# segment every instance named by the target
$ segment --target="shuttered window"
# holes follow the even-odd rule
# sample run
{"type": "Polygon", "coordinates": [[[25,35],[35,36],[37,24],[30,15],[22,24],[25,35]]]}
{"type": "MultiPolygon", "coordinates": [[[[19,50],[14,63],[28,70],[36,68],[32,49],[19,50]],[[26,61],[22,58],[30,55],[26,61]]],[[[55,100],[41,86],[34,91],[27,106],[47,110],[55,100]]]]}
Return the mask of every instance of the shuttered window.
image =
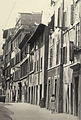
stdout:
{"type": "Polygon", "coordinates": [[[33,71],[33,61],[31,61],[30,64],[30,71],[33,71]]]}
{"type": "Polygon", "coordinates": [[[59,7],[58,10],[58,21],[57,19],[58,23],[58,28],[60,25],[60,17],[61,11],[60,13],[61,9],[59,7]]]}
{"type": "Polygon", "coordinates": [[[51,48],[50,51],[50,67],[52,67],[53,61],[53,48],[51,48]]]}
{"type": "Polygon", "coordinates": [[[28,65],[28,61],[26,60],[21,66],[21,77],[26,76],[29,70],[28,65]]]}
{"type": "Polygon", "coordinates": [[[61,49],[61,62],[63,65],[63,47],[59,49],[61,49]]]}
{"type": "Polygon", "coordinates": [[[67,62],[67,47],[63,47],[63,64],[66,64],[67,62]]]}
{"type": "Polygon", "coordinates": [[[76,45],[80,47],[81,47],[81,42],[80,39],[81,41],[80,34],[80,24],[79,22],[76,26],[76,45]]]}
{"type": "Polygon", "coordinates": [[[14,58],[13,57],[10,62],[12,68],[15,64],[14,58]]]}
{"type": "Polygon", "coordinates": [[[59,62],[59,42],[57,43],[56,54],[56,64],[60,63],[59,62]]]}
{"type": "Polygon", "coordinates": [[[38,64],[39,62],[37,60],[37,70],[38,72],[38,67],[39,65],[38,64]]]}
{"type": "Polygon", "coordinates": [[[36,61],[34,64],[34,70],[36,73],[36,61]]]}
{"type": "Polygon", "coordinates": [[[41,61],[40,68],[42,71],[42,58],[41,56],[41,61]]]}
{"type": "Polygon", "coordinates": [[[16,63],[17,65],[20,61],[20,56],[19,55],[21,54],[17,53],[16,56],[16,63]]]}
{"type": "Polygon", "coordinates": [[[74,61],[74,44],[71,40],[70,43],[70,50],[69,48],[70,52],[69,50],[70,55],[68,56],[70,56],[70,60],[71,62],[74,61]]]}
{"type": "Polygon", "coordinates": [[[67,18],[66,14],[67,15],[65,11],[63,14],[63,27],[66,27],[66,16],[67,18]]]}
{"type": "Polygon", "coordinates": [[[71,15],[70,22],[72,26],[74,23],[74,5],[71,5],[71,15]]]}

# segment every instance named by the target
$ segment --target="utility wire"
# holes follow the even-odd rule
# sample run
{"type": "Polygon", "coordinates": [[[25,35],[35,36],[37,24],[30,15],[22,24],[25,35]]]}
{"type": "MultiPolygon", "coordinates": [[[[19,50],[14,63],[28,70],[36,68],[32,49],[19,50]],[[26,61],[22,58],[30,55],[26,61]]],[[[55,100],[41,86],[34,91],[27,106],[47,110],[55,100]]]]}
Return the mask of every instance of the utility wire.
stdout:
{"type": "Polygon", "coordinates": [[[12,13],[15,7],[16,3],[16,1],[15,1],[12,7],[8,17],[5,24],[5,28],[6,28],[10,19],[12,13]]]}

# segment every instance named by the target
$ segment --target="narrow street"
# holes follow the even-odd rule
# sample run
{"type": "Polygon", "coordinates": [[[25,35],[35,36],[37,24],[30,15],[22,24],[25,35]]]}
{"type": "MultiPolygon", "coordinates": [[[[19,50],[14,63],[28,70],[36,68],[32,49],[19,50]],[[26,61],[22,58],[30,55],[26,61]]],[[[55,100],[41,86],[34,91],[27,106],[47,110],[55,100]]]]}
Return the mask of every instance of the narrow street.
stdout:
{"type": "Polygon", "coordinates": [[[0,104],[0,120],[12,120],[11,114],[13,114],[9,109],[5,107],[5,104],[1,103],[0,104]]]}
{"type": "Polygon", "coordinates": [[[25,103],[8,103],[10,104],[4,103],[6,104],[2,104],[2,106],[5,106],[3,113],[1,110],[3,109],[0,109],[0,120],[74,120],[78,120],[78,118],[71,115],[66,114],[62,113],[64,114],[51,114],[51,112],[45,108],[41,108],[38,106],[32,105],[25,103]],[[6,119],[5,119],[5,115],[7,116],[6,119]],[[6,112],[6,113],[4,112],[5,110],[6,112]]]}

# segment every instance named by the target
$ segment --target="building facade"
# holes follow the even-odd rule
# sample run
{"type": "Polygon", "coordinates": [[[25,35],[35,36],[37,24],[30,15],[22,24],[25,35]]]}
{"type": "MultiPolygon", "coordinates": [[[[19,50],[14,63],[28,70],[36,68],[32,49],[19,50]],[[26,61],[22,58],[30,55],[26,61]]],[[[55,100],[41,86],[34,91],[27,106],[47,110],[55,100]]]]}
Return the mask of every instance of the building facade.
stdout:
{"type": "Polygon", "coordinates": [[[62,112],[70,114],[81,117],[81,94],[80,96],[81,88],[81,54],[80,56],[81,48],[81,12],[80,14],[81,6],[81,0],[55,0],[57,1],[52,1],[51,5],[52,9],[52,15],[49,22],[47,26],[41,23],[42,18],[41,14],[37,14],[21,13],[19,18],[16,24],[14,31],[15,32],[8,32],[13,30],[5,30],[3,36],[6,40],[5,39],[5,43],[3,46],[3,50],[4,72],[4,80],[6,83],[5,89],[6,91],[6,97],[7,101],[20,102],[26,102],[37,105],[41,105],[40,104],[41,99],[43,99],[45,104],[44,106],[48,109],[50,109],[50,99],[53,93],[54,95],[55,93],[56,108],[56,112],[60,113],[62,112]]]}
{"type": "Polygon", "coordinates": [[[57,1],[54,5],[53,3],[52,9],[53,7],[53,14],[51,18],[51,21],[50,21],[48,26],[50,30],[49,31],[49,43],[48,52],[49,50],[48,55],[48,67],[47,72],[48,70],[47,77],[47,108],[50,109],[50,99],[53,93],[54,95],[55,93],[56,105],[56,111],[59,112],[63,112],[63,71],[62,56],[62,49],[61,51],[62,45],[62,34],[63,32],[61,28],[62,26],[63,15],[62,17],[63,9],[63,4],[62,0],[59,0],[61,1],[57,1]]]}
{"type": "Polygon", "coordinates": [[[65,13],[65,25],[68,29],[63,33],[63,48],[65,52],[64,53],[64,62],[65,60],[63,67],[63,93],[64,95],[63,100],[64,100],[63,104],[64,112],[75,115],[75,116],[79,116],[80,117],[81,100],[81,96],[80,93],[81,89],[80,84],[81,84],[80,75],[81,74],[80,71],[80,58],[81,60],[80,53],[80,48],[81,34],[80,36],[81,32],[81,16],[80,12],[81,8],[81,1],[79,0],[78,0],[73,2],[74,1],[67,1],[67,4],[65,1],[64,15],[65,13]]]}
{"type": "Polygon", "coordinates": [[[11,85],[11,91],[12,97],[12,101],[17,102],[24,102],[28,101],[27,92],[28,94],[27,90],[28,82],[28,75],[29,63],[28,65],[29,61],[28,54],[27,54],[29,51],[29,45],[26,44],[28,43],[26,43],[29,38],[34,32],[38,24],[40,23],[41,19],[41,14],[37,13],[20,13],[19,19],[18,20],[15,26],[14,36],[13,37],[11,43],[12,47],[11,54],[11,72],[13,80],[13,81],[11,85]]]}
{"type": "Polygon", "coordinates": [[[3,70],[4,80],[4,87],[6,94],[5,92],[6,96],[6,101],[10,102],[10,97],[11,99],[10,93],[10,89],[11,75],[11,63],[10,65],[11,57],[11,39],[13,35],[14,29],[15,28],[11,28],[11,29],[4,30],[3,35],[3,39],[4,37],[5,43],[3,45],[3,62],[4,66],[3,70]]]}
{"type": "MultiPolygon", "coordinates": [[[[79,118],[81,118],[80,115],[81,113],[81,97],[80,93],[81,89],[80,84],[81,86],[80,73],[80,59],[81,59],[80,55],[80,51],[81,31],[81,16],[80,12],[81,8],[81,1],[79,0],[74,1],[64,0],[61,1],[62,3],[61,5],[60,2],[60,0],[54,3],[54,1],[52,7],[56,8],[56,16],[52,16],[53,17],[51,20],[57,19],[52,25],[62,30],[61,34],[62,36],[61,50],[62,50],[61,59],[59,59],[59,62],[62,58],[62,64],[63,72],[62,76],[63,82],[63,94],[62,92],[63,98],[63,112],[70,114],[72,114],[76,116],[79,116],[79,118]],[[57,17],[56,18],[57,15],[60,20],[62,14],[62,20],[63,22],[60,27],[60,23],[57,17]],[[60,6],[57,4],[59,4],[62,6],[63,3],[63,5],[62,10],[60,6]],[[60,18],[59,17],[58,15],[60,15],[60,18]],[[56,24],[59,23],[59,25],[56,24]]],[[[57,54],[58,48],[56,52],[55,48],[56,49],[55,45],[57,44],[53,42],[56,42],[57,40],[54,41],[55,37],[53,37],[53,33],[55,33],[54,28],[53,26],[52,31],[51,37],[49,34],[49,46],[48,63],[48,67],[51,66],[49,67],[53,66],[54,68],[53,62],[54,62],[55,60],[57,64],[57,57],[56,59],[55,57],[57,54]],[[55,59],[53,60],[53,55],[54,57],[55,59]],[[55,51],[55,55],[54,53],[55,51]]],[[[58,101],[57,99],[58,95],[57,96],[56,92],[58,93],[59,86],[57,89],[56,86],[58,86],[58,82],[54,81],[54,77],[53,77],[55,73],[58,73],[58,75],[60,75],[58,72],[54,70],[53,69],[55,68],[51,69],[50,76],[49,73],[49,68],[48,71],[48,88],[50,91],[50,93],[48,93],[48,108],[49,106],[50,95],[54,93],[56,97],[56,105],[58,101]],[[51,78],[51,83],[50,81],[51,78]],[[52,87],[50,87],[51,85],[52,87]],[[51,88],[53,87],[53,89],[51,88]],[[52,82],[53,81],[55,82],[52,82]]],[[[58,33],[57,33],[58,35],[60,34],[58,33]]],[[[55,80],[57,78],[56,76],[55,80]]],[[[55,15],[55,10],[54,13],[55,15]]]]}
{"type": "Polygon", "coordinates": [[[3,73],[2,66],[3,68],[3,55],[0,55],[0,95],[4,94],[3,87],[4,78],[3,73]]]}
{"type": "Polygon", "coordinates": [[[30,103],[40,105],[41,98],[42,100],[43,98],[45,102],[46,100],[46,95],[47,83],[46,85],[47,81],[47,64],[48,48],[48,27],[43,24],[39,24],[39,25],[32,37],[30,38],[28,42],[29,42],[30,46],[30,65],[29,80],[29,96],[30,94],[29,99],[30,97],[29,101],[30,103]]]}

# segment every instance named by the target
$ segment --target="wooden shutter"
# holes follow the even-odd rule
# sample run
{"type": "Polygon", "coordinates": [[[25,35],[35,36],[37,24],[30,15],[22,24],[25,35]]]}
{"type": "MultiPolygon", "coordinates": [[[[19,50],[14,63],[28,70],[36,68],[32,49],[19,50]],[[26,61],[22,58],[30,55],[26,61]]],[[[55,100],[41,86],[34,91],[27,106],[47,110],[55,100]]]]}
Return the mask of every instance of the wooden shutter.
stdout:
{"type": "Polygon", "coordinates": [[[60,25],[60,8],[58,8],[58,28],[60,25]]]}
{"type": "Polygon", "coordinates": [[[70,58],[70,61],[73,61],[74,59],[74,44],[71,40],[70,43],[70,50],[69,48],[70,52],[69,50],[70,56],[69,54],[70,58]]]}
{"type": "Polygon", "coordinates": [[[67,47],[63,47],[63,64],[66,64],[67,62],[67,47]]]}
{"type": "Polygon", "coordinates": [[[61,49],[61,64],[63,64],[63,47],[59,49],[61,49]]]}
{"type": "Polygon", "coordinates": [[[50,52],[50,67],[52,67],[53,59],[53,49],[51,47],[50,52]]]}
{"type": "Polygon", "coordinates": [[[71,5],[71,13],[70,24],[73,25],[74,21],[74,5],[71,5]]]}
{"type": "Polygon", "coordinates": [[[57,48],[56,59],[56,64],[60,63],[59,62],[59,43],[57,43],[57,48]]]}
{"type": "Polygon", "coordinates": [[[66,12],[63,12],[63,27],[66,27],[65,23],[66,21],[66,12]]]}

